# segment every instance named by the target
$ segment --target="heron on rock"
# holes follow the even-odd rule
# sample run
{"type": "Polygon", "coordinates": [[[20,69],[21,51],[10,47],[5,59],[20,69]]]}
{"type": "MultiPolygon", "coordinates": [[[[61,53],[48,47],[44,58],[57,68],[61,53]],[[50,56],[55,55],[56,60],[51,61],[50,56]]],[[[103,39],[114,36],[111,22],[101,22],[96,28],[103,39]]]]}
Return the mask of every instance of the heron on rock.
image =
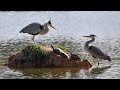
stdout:
{"type": "Polygon", "coordinates": [[[55,26],[54,28],[51,22],[51,18],[50,20],[42,25],[40,23],[34,22],[28,25],[21,30],[20,33],[27,33],[33,35],[32,40],[34,41],[35,36],[39,34],[42,35],[43,35],[47,34],[49,30],[48,26],[49,26],[55,29],[55,26]]]}

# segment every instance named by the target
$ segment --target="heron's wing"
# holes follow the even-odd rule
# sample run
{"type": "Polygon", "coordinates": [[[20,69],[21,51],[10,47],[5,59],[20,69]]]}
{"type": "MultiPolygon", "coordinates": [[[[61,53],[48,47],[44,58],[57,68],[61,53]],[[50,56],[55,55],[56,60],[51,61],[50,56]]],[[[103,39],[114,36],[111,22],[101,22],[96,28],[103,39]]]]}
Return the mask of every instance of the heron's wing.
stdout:
{"type": "Polygon", "coordinates": [[[37,35],[43,28],[43,26],[41,24],[37,23],[32,23],[28,25],[21,30],[20,33],[28,33],[33,35],[37,35]]]}
{"type": "Polygon", "coordinates": [[[94,46],[90,46],[89,48],[89,52],[92,56],[96,58],[101,58],[102,60],[105,56],[105,54],[98,48],[94,46]]]}

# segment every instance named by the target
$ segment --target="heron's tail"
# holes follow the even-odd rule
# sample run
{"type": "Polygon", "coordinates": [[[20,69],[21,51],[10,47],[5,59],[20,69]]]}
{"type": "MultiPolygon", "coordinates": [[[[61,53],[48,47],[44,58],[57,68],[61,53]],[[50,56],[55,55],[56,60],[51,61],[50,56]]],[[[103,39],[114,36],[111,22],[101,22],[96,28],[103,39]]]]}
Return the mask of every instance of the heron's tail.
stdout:
{"type": "Polygon", "coordinates": [[[108,56],[106,56],[106,60],[111,61],[111,58],[108,56]]]}

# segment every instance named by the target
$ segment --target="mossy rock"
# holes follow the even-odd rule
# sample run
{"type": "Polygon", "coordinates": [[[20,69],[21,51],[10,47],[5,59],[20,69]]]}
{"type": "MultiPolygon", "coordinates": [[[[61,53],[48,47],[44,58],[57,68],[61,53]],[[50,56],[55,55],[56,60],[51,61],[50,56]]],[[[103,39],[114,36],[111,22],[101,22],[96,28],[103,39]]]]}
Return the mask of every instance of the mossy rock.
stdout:
{"type": "Polygon", "coordinates": [[[25,47],[21,52],[23,53],[23,57],[27,57],[25,58],[35,64],[41,64],[45,62],[43,61],[47,61],[49,58],[49,51],[46,50],[43,46],[39,45],[29,45],[25,47]]]}
{"type": "MultiPolygon", "coordinates": [[[[69,58],[70,59],[66,58],[63,58],[59,55],[55,54],[50,47],[39,45],[29,45],[24,48],[18,53],[9,57],[8,63],[7,66],[11,68],[18,68],[25,67],[23,68],[28,67],[63,67],[61,68],[68,67],[81,67],[81,66],[86,68],[90,68],[92,66],[89,62],[79,61],[73,60],[69,58]]],[[[61,46],[58,48],[62,47],[63,49],[63,46],[61,46]]]]}

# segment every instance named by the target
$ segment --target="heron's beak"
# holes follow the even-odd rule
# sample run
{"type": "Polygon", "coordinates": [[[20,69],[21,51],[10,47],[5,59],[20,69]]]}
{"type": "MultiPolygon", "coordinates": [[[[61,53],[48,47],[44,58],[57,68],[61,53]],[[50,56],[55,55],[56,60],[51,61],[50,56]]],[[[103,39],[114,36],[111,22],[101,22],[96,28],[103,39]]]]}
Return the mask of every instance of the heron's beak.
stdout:
{"type": "Polygon", "coordinates": [[[91,36],[82,36],[85,37],[89,38],[91,36]]]}
{"type": "Polygon", "coordinates": [[[56,28],[51,25],[49,26],[56,30],[56,28]]]}

